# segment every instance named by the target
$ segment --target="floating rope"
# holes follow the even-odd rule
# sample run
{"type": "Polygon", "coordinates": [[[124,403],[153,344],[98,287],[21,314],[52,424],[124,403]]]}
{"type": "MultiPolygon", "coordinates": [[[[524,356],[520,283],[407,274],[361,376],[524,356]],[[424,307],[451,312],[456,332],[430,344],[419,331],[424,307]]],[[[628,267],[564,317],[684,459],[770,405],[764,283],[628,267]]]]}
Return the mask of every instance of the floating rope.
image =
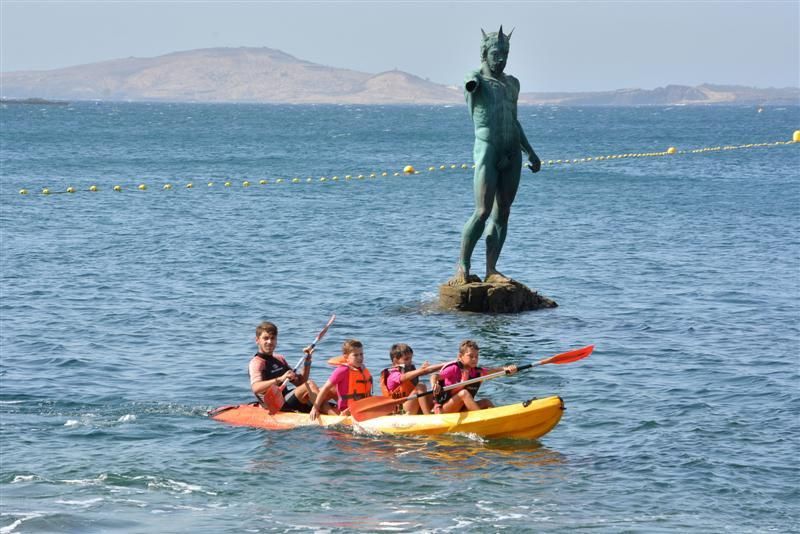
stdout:
{"type": "MultiPolygon", "coordinates": [[[[759,143],[754,143],[735,145],[726,145],[680,150],[674,147],[670,147],[663,151],[616,154],[577,158],[554,159],[542,160],[542,169],[570,165],[607,162],[628,159],[725,152],[729,151],[800,144],[800,129],[793,133],[793,140],[759,143]]],[[[329,177],[323,176],[316,178],[310,176],[304,179],[298,177],[290,178],[261,179],[256,182],[245,180],[240,183],[241,187],[276,185],[287,183],[318,183],[373,179],[380,177],[412,175],[419,175],[425,172],[416,170],[413,165],[406,165],[403,170],[391,173],[387,171],[354,175],[348,174],[341,177],[337,175],[329,177]]],[[[451,164],[427,167],[427,172],[432,173],[444,171],[462,169],[475,169],[475,164],[451,164]]],[[[70,186],[63,191],[56,191],[46,187],[41,190],[41,195],[47,195],[63,193],[73,194],[79,191],[74,187],[70,186]]],[[[102,190],[97,185],[92,185],[83,191],[96,193],[102,190]]],[[[148,191],[148,186],[142,183],[133,188],[140,191],[148,191]]],[[[162,186],[163,191],[173,190],[173,184],[167,183],[162,186]]],[[[127,190],[120,185],[113,185],[112,190],[116,192],[127,190]]],[[[222,186],[228,188],[233,187],[233,182],[228,180],[223,182],[222,186]]],[[[184,185],[184,189],[192,189],[196,186],[192,181],[184,185]]],[[[206,183],[206,188],[212,188],[217,186],[216,182],[210,181],[206,183]]],[[[18,192],[22,195],[29,195],[29,189],[23,188],[18,192]]]]}

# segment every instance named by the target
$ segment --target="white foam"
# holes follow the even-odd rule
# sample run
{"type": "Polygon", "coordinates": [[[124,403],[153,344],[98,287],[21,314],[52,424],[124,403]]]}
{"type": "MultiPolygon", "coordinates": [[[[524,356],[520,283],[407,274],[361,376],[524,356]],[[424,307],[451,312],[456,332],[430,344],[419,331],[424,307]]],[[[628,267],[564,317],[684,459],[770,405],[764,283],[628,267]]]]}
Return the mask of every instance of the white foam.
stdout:
{"type": "Polygon", "coordinates": [[[207,495],[216,496],[218,493],[203,490],[202,486],[182,482],[170,479],[163,480],[152,476],[142,476],[136,477],[133,480],[144,479],[148,480],[148,488],[155,489],[164,488],[170,490],[177,491],[184,494],[190,494],[194,492],[201,492],[207,495]]]}
{"type": "MultiPolygon", "coordinates": [[[[15,531],[17,527],[21,526],[23,522],[40,517],[46,515],[42,512],[32,512],[34,513],[22,514],[21,513],[22,517],[16,520],[10,524],[6,526],[0,528],[0,534],[7,534],[15,531]]],[[[18,514],[5,513],[0,514],[3,516],[14,515],[18,514]]]]}
{"type": "Polygon", "coordinates": [[[26,482],[32,481],[37,479],[36,475],[18,475],[16,476],[15,476],[11,483],[26,482]]]}
{"type": "Polygon", "coordinates": [[[82,485],[96,485],[101,484],[106,481],[108,475],[104,473],[93,479],[67,479],[60,481],[67,484],[82,485]]]}
{"type": "Polygon", "coordinates": [[[123,423],[131,422],[136,420],[136,416],[133,414],[128,414],[121,416],[118,420],[118,422],[123,423]]]}
{"type": "Polygon", "coordinates": [[[70,419],[69,421],[68,419],[64,425],[66,427],[75,427],[80,425],[80,423],[78,420],[70,419]]]}
{"type": "Polygon", "coordinates": [[[88,507],[104,500],[102,497],[95,498],[84,500],[55,500],[54,502],[58,504],[63,504],[77,506],[81,506],[88,507]]]}

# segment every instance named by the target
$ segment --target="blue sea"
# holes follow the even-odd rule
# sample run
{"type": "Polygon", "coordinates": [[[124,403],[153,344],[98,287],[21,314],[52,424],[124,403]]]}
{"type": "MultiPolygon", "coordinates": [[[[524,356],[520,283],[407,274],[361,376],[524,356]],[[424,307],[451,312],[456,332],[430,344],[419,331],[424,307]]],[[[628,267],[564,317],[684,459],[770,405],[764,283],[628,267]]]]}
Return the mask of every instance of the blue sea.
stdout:
{"type": "MultiPolygon", "coordinates": [[[[524,171],[499,269],[558,302],[557,308],[506,316],[441,311],[436,290],[454,271],[462,226],[472,210],[472,127],[465,107],[380,107],[84,103],[63,106],[3,105],[0,109],[0,533],[21,532],[650,532],[800,532],[800,475],[800,144],[784,144],[800,126],[800,107],[523,107],[518,114],[528,137],[546,164],[538,175],[524,171]],[[205,417],[210,408],[251,401],[246,365],[254,352],[254,326],[266,319],[280,326],[279,349],[293,364],[333,312],[338,316],[316,353],[311,377],[323,384],[344,338],[362,339],[371,371],[387,366],[389,346],[398,341],[412,345],[417,363],[452,360],[462,339],[478,340],[484,366],[529,362],[588,344],[597,345],[591,357],[565,366],[550,365],[484,384],[481,393],[499,404],[558,394],[567,407],[559,426],[538,441],[485,440],[472,436],[390,438],[322,428],[274,431],[228,426],[205,417]],[[674,155],[641,156],[671,148],[674,155]],[[401,173],[412,164],[420,174],[401,173]]],[[[482,275],[484,247],[479,243],[472,263],[482,275]]]]}

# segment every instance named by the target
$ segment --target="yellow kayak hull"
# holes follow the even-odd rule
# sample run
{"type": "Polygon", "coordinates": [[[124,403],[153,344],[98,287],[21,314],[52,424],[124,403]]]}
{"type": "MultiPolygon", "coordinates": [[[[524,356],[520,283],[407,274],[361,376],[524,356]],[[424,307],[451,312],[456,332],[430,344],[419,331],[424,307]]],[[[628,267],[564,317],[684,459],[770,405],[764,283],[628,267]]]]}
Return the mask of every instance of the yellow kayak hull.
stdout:
{"type": "Polygon", "coordinates": [[[350,417],[321,415],[318,422],[312,422],[307,414],[278,412],[273,414],[254,404],[223,407],[212,411],[209,415],[215,420],[231,424],[277,430],[309,426],[353,426],[356,431],[374,434],[405,435],[434,435],[460,433],[471,434],[490,439],[501,438],[536,439],[546,434],[559,423],[565,407],[560,397],[552,396],[488,409],[448,414],[416,415],[391,415],[360,422],[353,421],[350,417]]]}

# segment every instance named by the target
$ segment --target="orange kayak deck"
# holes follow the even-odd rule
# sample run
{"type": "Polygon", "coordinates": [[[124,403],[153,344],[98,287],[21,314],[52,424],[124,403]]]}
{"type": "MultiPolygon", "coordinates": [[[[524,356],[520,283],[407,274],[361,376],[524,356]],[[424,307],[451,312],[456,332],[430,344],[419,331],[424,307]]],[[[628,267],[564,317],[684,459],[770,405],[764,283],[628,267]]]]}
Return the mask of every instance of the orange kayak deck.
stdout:
{"type": "Polygon", "coordinates": [[[472,434],[485,438],[503,438],[536,439],[546,434],[556,426],[560,420],[564,409],[563,400],[556,395],[541,399],[533,399],[523,402],[488,409],[447,414],[415,415],[390,415],[355,423],[349,416],[321,415],[318,421],[311,421],[307,414],[282,412],[272,414],[255,403],[220,407],[210,411],[208,415],[214,420],[234,425],[274,430],[285,430],[308,426],[339,427],[351,427],[358,433],[400,435],[433,435],[459,433],[472,434]]]}

